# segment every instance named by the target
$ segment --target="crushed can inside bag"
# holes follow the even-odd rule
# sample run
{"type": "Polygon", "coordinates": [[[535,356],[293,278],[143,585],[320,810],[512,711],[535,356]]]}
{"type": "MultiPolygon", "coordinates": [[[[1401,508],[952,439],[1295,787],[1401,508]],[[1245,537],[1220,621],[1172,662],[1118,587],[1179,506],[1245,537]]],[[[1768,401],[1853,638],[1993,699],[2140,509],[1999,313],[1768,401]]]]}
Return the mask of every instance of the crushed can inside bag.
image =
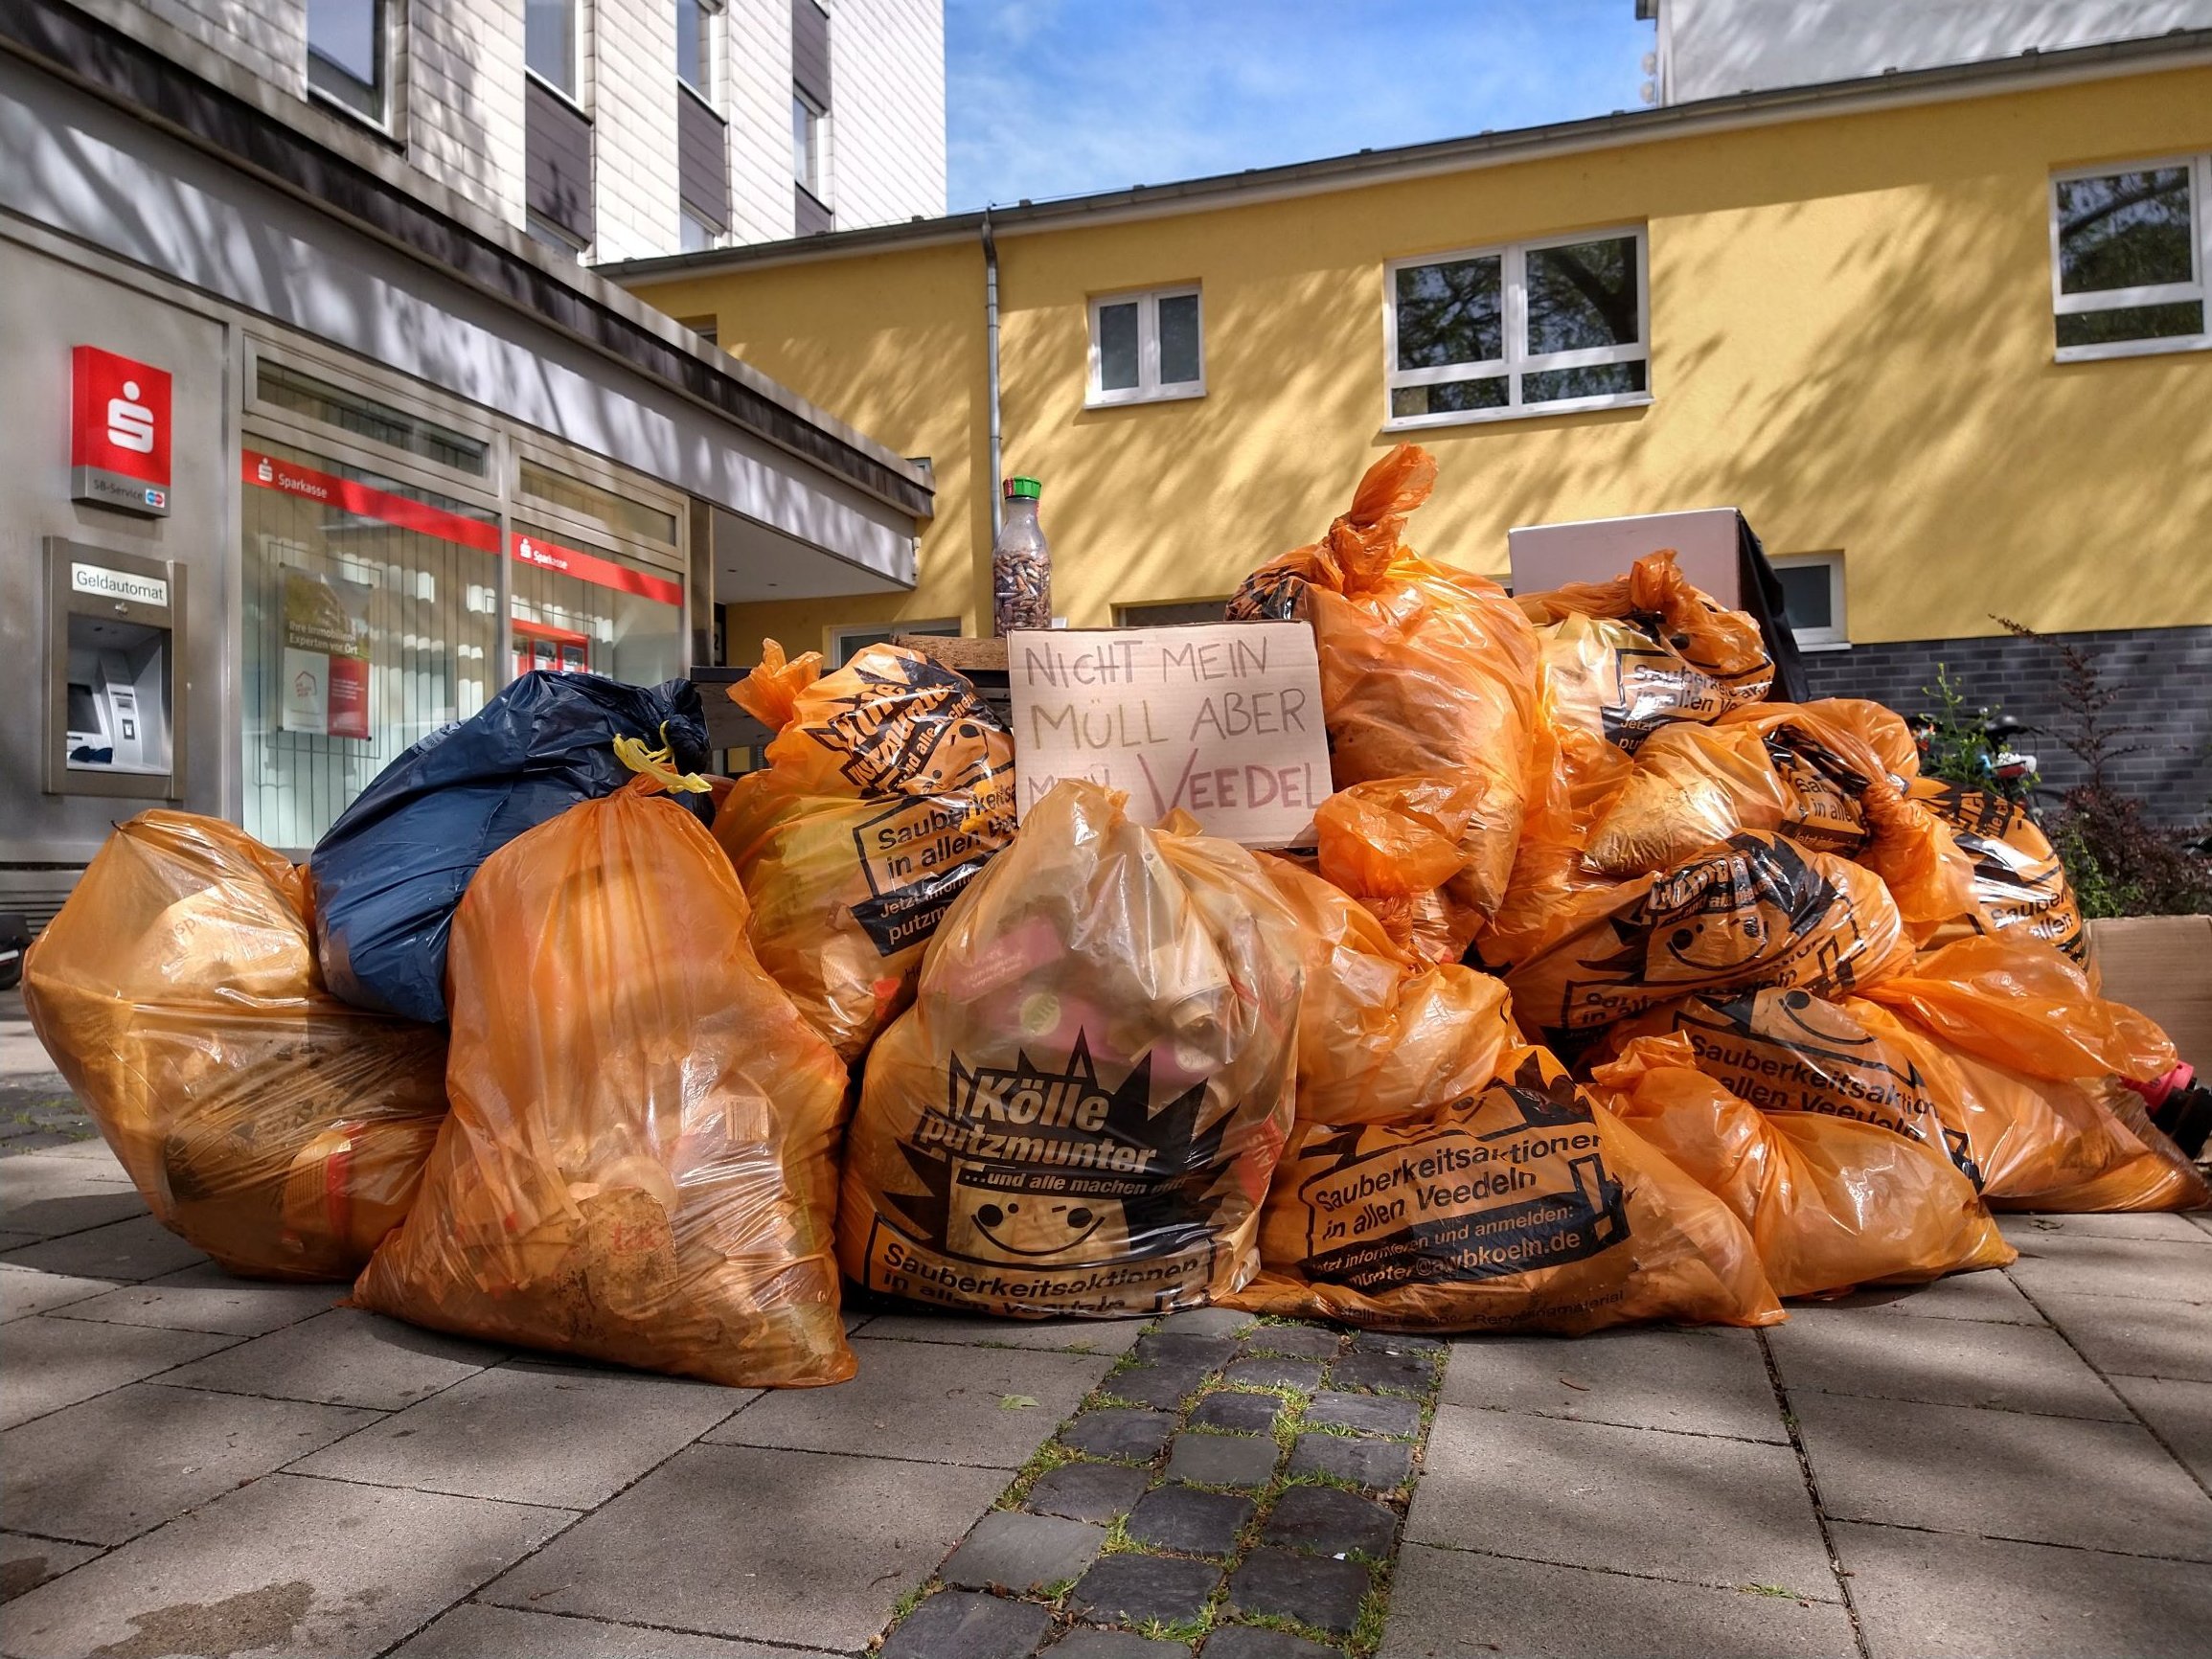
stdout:
{"type": "Polygon", "coordinates": [[[910,998],[924,947],[952,899],[1015,832],[1013,744],[1002,723],[965,678],[901,648],[872,645],[833,673],[821,674],[818,653],[788,660],[772,639],[764,644],[763,665],[730,695],[778,734],[765,749],[766,767],[739,779],[715,815],[714,833],[735,866],[753,908],[751,940],[762,964],[850,1064],[910,998]]]}
{"type": "Polygon", "coordinates": [[[691,813],[640,779],[614,795],[579,805],[510,842],[485,862],[454,920],[451,1117],[438,1138],[415,1210],[379,1249],[354,1287],[357,1304],[436,1329],[742,1386],[803,1386],[842,1381],[855,1367],[843,1334],[832,1242],[835,1147],[847,1080],[842,1063],[759,966],[746,940],[747,905],[727,859],[691,813]]]}
{"type": "Polygon", "coordinates": [[[1519,1047],[1505,1056],[1503,1076],[1477,1096],[1396,1124],[1299,1125],[1270,1192],[1261,1234],[1265,1271],[1232,1300],[1250,1311],[1401,1330],[1581,1333],[1644,1319],[1765,1327],[1784,1315],[1739,1217],[1573,1081],[1545,1050],[1519,1047]]]}
{"type": "Polygon", "coordinates": [[[351,1279],[407,1211],[445,1113],[445,1035],[436,1028],[361,1011],[327,993],[317,970],[297,870],[228,823],[158,809],[118,826],[27,958],[23,995],[38,1035],[158,1219],[232,1271],[253,1277],[319,1281],[351,1279]]]}
{"type": "Polygon", "coordinates": [[[1151,829],[1129,818],[1121,794],[1064,780],[1033,806],[1014,843],[971,881],[940,926],[924,959],[915,1002],[875,1043],[846,1146],[837,1240],[846,1276],[875,1292],[994,1314],[1115,1316],[1200,1305],[1232,1289],[1253,1271],[1259,1210],[1291,1118],[1301,972],[1296,924],[1248,852],[1197,832],[1184,814],[1151,829]]]}

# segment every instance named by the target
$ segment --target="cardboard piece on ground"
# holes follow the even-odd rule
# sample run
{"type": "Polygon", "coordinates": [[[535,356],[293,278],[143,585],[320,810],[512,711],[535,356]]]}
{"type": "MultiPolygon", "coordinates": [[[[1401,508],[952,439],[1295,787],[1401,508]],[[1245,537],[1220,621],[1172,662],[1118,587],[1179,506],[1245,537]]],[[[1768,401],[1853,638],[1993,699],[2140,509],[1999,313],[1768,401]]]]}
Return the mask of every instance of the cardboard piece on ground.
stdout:
{"type": "Polygon", "coordinates": [[[2087,923],[2092,959],[2102,976],[2103,995],[2147,1014],[2164,1028],[2183,1059],[2212,1077],[2212,916],[2107,918],[2087,923]]]}
{"type": "Polygon", "coordinates": [[[1246,623],[1127,629],[1014,631],[1007,639],[1016,763],[1017,807],[1021,816],[1061,778],[1083,777],[1128,794],[1130,818],[1153,825],[1181,806],[1212,834],[1264,849],[1311,845],[1314,809],[1332,790],[1313,634],[1305,623],[1246,623]]]}

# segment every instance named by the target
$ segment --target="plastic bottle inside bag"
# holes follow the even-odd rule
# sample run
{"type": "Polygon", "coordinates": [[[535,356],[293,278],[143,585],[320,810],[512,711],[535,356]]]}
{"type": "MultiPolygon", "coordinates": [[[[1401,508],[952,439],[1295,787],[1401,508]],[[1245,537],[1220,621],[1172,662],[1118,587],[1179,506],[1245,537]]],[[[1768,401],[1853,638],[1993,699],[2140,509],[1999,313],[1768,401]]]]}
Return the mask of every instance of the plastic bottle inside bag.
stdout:
{"type": "Polygon", "coordinates": [[[1004,513],[992,551],[994,633],[1003,637],[1015,628],[1043,629],[1052,626],[1050,551],[1038,516],[1041,485],[1034,478],[1013,477],[1003,482],[1004,513]]]}

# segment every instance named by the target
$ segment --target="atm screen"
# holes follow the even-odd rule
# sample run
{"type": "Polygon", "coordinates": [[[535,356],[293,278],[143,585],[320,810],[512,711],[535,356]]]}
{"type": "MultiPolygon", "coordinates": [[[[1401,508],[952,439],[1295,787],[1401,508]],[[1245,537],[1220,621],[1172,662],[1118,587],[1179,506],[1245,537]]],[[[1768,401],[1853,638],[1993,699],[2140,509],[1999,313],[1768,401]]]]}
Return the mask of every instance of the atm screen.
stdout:
{"type": "Polygon", "coordinates": [[[97,734],[103,730],[96,697],[90,685],[71,681],[67,686],[67,731],[80,734],[97,734]]]}

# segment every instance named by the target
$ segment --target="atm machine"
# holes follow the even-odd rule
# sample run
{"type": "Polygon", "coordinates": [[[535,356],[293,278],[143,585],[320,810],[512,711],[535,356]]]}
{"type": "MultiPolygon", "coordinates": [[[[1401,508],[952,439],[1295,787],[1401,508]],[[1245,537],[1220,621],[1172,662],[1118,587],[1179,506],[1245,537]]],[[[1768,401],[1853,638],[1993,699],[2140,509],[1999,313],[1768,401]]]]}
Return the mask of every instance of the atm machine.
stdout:
{"type": "Polygon", "coordinates": [[[184,623],[184,568],[176,562],[49,537],[46,542],[50,625],[45,790],[48,794],[177,799],[183,795],[184,689],[178,671],[184,623]]]}

